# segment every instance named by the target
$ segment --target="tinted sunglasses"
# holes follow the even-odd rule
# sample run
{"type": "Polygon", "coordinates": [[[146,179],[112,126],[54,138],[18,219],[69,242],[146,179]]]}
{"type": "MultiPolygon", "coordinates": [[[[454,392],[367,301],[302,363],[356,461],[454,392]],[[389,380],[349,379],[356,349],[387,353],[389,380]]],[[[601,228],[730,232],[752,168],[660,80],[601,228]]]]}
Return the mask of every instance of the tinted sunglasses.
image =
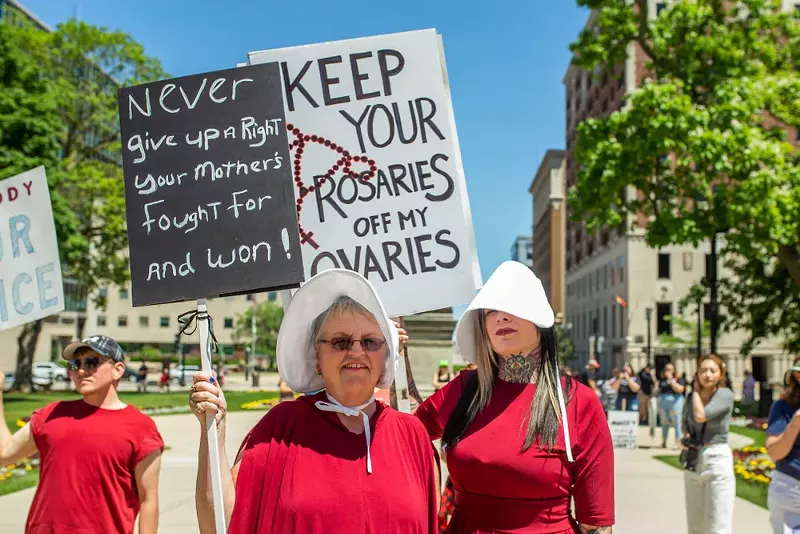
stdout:
{"type": "Polygon", "coordinates": [[[77,358],[69,360],[67,366],[70,371],[76,372],[82,368],[87,372],[91,372],[95,370],[103,363],[110,359],[97,356],[90,356],[83,359],[77,358]]]}
{"type": "Polygon", "coordinates": [[[347,351],[351,349],[355,342],[359,342],[365,352],[376,352],[382,349],[386,342],[382,339],[369,337],[361,339],[354,339],[350,337],[336,337],[330,340],[319,340],[320,343],[328,343],[334,350],[341,351],[347,351]]]}

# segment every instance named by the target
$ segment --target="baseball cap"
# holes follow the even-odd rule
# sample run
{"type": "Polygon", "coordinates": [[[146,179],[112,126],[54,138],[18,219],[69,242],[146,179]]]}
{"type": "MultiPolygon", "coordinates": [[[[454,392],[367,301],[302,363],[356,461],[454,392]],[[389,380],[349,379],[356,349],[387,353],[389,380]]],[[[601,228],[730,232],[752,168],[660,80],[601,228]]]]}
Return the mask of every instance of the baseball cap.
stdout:
{"type": "Polygon", "coordinates": [[[600,367],[599,363],[594,359],[590,359],[587,364],[591,367],[596,368],[596,369],[600,367]]]}
{"type": "Polygon", "coordinates": [[[73,342],[66,346],[62,353],[62,359],[69,360],[74,357],[75,352],[82,348],[88,348],[100,355],[111,359],[116,362],[120,362],[124,361],[124,352],[118,343],[109,337],[102,335],[95,335],[82,340],[73,342]]]}

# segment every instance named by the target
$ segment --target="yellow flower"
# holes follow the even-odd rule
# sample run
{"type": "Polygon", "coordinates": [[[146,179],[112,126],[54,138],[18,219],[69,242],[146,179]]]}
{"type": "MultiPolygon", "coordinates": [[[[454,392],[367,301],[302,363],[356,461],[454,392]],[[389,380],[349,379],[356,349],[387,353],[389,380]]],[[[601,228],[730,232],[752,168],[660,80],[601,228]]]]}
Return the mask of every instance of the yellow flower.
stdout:
{"type": "Polygon", "coordinates": [[[765,423],[763,424],[762,425],[762,429],[765,430],[766,430],[768,425],[765,423]]]}
{"type": "Polygon", "coordinates": [[[26,471],[32,471],[32,466],[30,465],[26,465],[25,467],[26,471]]]}

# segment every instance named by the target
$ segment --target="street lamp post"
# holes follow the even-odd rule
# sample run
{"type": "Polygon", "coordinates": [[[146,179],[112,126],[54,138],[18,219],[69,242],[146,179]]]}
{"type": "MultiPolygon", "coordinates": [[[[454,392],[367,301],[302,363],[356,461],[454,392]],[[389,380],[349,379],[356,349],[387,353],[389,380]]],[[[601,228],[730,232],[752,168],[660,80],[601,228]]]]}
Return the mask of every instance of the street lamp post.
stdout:
{"type": "Polygon", "coordinates": [[[702,300],[697,300],[697,325],[696,354],[697,358],[701,357],[702,345],[702,300]]]}
{"type": "Polygon", "coordinates": [[[647,334],[646,359],[646,363],[651,363],[651,325],[652,313],[653,309],[650,307],[645,308],[645,313],[647,324],[647,334]]]}
{"type": "MultiPolygon", "coordinates": [[[[717,353],[717,340],[719,321],[718,312],[717,281],[717,232],[715,231],[711,240],[711,251],[709,256],[708,277],[710,296],[710,353],[717,353]]],[[[698,351],[698,357],[700,356],[698,351]]]]}

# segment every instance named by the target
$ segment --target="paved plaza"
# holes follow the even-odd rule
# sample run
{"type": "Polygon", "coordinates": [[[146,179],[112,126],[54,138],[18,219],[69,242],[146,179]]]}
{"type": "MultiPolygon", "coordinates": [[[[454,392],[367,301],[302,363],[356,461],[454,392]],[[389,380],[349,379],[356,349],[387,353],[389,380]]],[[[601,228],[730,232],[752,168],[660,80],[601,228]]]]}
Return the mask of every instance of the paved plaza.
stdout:
{"type": "MultiPolygon", "coordinates": [[[[653,454],[664,454],[663,449],[647,449],[651,442],[646,429],[642,427],[639,441],[642,448],[630,451],[618,450],[616,456],[616,505],[617,525],[614,530],[615,534],[678,534],[686,532],[683,481],[680,471],[652,458],[653,454]]],[[[171,449],[164,453],[160,490],[160,532],[166,534],[198,534],[195,512],[194,492],[199,434],[199,426],[194,416],[185,414],[154,418],[167,444],[171,449]]],[[[0,498],[0,532],[4,534],[22,533],[28,509],[34,494],[34,488],[0,498]]],[[[735,513],[734,534],[764,533],[768,531],[768,511],[737,498],[735,513]]],[[[262,417],[262,412],[237,412],[228,415],[228,453],[233,456],[247,431],[262,417]]],[[[739,447],[748,444],[747,438],[731,434],[732,446],[739,447]]]]}

